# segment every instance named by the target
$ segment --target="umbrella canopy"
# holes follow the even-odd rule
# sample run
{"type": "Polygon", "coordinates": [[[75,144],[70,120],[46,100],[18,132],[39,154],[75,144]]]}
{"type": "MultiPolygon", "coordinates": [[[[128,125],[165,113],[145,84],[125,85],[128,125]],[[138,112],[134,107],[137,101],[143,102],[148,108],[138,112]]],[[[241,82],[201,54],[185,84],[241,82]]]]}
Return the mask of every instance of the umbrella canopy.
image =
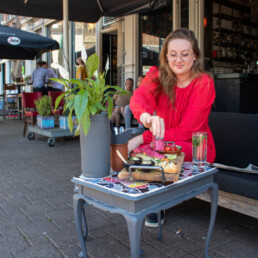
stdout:
{"type": "MultiPolygon", "coordinates": [[[[93,23],[97,22],[101,16],[107,16],[118,17],[142,11],[154,10],[159,8],[167,4],[168,0],[69,0],[68,8],[69,10],[69,15],[68,20],[73,21],[93,23]]],[[[1,0],[0,13],[4,13],[18,15],[33,17],[54,19],[63,20],[63,0],[1,0]]]]}
{"type": "Polygon", "coordinates": [[[59,45],[58,42],[49,38],[41,36],[40,35],[21,30],[14,28],[0,25],[0,59],[29,59],[33,60],[35,57],[39,57],[45,52],[52,50],[59,49],[59,45]]]}

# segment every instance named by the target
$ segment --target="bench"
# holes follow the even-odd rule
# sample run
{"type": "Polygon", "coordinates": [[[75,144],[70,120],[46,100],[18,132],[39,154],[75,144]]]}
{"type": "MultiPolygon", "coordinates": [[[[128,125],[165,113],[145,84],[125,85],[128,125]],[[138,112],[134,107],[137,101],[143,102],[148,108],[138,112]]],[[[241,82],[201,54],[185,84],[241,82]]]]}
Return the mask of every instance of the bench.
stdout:
{"type": "MultiPolygon", "coordinates": [[[[258,165],[258,114],[227,113],[225,112],[211,112],[209,119],[209,124],[214,138],[216,149],[216,158],[215,162],[235,167],[246,168],[249,164],[258,165]]],[[[231,171],[232,170],[219,169],[219,171],[215,176],[214,181],[219,185],[219,205],[253,217],[258,218],[258,174],[253,174],[231,171]]],[[[208,200],[207,195],[203,194],[197,198],[208,200]]]]}

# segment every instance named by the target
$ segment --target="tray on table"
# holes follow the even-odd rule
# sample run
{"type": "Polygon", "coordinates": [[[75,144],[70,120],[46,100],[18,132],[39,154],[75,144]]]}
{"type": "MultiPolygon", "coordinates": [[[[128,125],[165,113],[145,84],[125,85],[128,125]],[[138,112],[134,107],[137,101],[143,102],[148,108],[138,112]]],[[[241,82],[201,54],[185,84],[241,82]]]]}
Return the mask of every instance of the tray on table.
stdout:
{"type": "MultiPolygon", "coordinates": [[[[156,181],[162,181],[162,175],[160,171],[155,171],[147,172],[136,170],[132,172],[133,179],[136,180],[156,181]]],[[[183,163],[184,161],[185,153],[181,152],[180,155],[178,155],[175,162],[178,168],[178,169],[177,173],[164,173],[166,182],[174,182],[178,181],[182,168],[183,163]]],[[[129,179],[130,176],[128,171],[125,168],[119,172],[118,177],[121,179],[129,179]]]]}

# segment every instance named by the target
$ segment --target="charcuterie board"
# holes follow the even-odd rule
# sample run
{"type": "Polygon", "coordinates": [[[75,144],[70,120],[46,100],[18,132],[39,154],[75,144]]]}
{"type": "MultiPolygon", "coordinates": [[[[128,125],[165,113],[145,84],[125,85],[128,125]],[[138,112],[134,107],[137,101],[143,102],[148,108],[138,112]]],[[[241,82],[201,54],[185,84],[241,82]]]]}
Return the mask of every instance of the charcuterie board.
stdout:
{"type": "MultiPolygon", "coordinates": [[[[133,179],[136,180],[156,181],[162,181],[162,176],[160,171],[156,171],[146,172],[140,170],[136,170],[132,172],[133,179]]],[[[166,181],[167,182],[174,182],[178,181],[182,168],[183,163],[184,161],[185,153],[181,152],[180,155],[178,155],[175,161],[175,163],[177,167],[177,172],[175,173],[164,173],[166,181]]],[[[118,178],[123,179],[129,179],[129,173],[125,168],[118,174],[118,178]]],[[[151,166],[150,169],[151,171],[151,166]]]]}

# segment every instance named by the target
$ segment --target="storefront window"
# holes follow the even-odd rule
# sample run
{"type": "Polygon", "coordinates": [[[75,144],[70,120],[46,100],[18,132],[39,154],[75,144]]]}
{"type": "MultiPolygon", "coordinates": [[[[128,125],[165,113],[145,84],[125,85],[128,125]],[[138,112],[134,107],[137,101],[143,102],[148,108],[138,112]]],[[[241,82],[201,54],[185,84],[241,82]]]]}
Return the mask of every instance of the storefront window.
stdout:
{"type": "Polygon", "coordinates": [[[151,66],[155,65],[159,65],[159,54],[165,39],[167,35],[171,32],[172,28],[172,7],[170,6],[165,7],[167,8],[163,8],[157,11],[153,12],[144,13],[140,15],[140,70],[140,74],[145,75],[148,71],[151,66]]]}
{"type": "Polygon", "coordinates": [[[95,24],[91,23],[84,23],[76,22],[74,32],[75,30],[75,43],[74,47],[75,55],[75,59],[81,56],[81,51],[85,49],[86,49],[87,54],[88,58],[91,54],[95,53],[96,37],[95,24]]]}

